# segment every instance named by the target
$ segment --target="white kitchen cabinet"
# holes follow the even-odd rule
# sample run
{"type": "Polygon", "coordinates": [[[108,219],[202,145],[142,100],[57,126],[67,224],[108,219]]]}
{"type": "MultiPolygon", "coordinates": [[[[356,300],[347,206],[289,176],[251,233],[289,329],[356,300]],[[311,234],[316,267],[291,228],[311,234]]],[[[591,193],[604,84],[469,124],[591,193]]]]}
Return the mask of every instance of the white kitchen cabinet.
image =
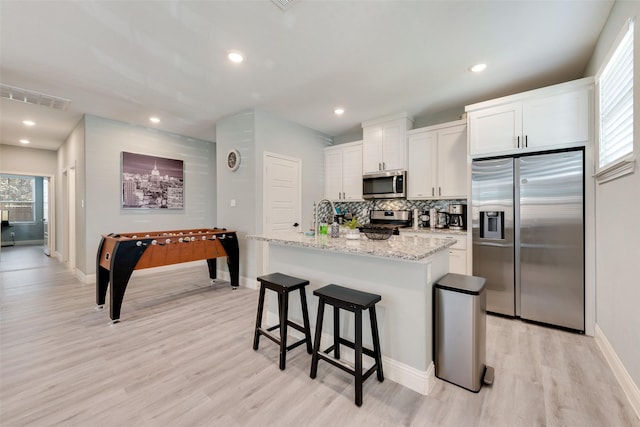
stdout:
{"type": "Polygon", "coordinates": [[[470,152],[471,156],[475,155],[504,152],[517,148],[516,145],[516,136],[520,135],[522,127],[522,106],[519,102],[475,111],[468,113],[470,152]]]}
{"type": "Polygon", "coordinates": [[[467,107],[469,130],[469,154],[475,157],[502,154],[511,154],[521,152],[532,152],[549,149],[585,145],[589,138],[589,105],[593,82],[592,77],[579,80],[472,105],[467,107]]]}
{"type": "Polygon", "coordinates": [[[467,138],[465,122],[463,120],[409,131],[408,144],[408,150],[409,154],[407,176],[408,186],[408,198],[412,199],[449,198],[466,198],[467,188],[467,155],[466,144],[467,138]]]}
{"type": "Polygon", "coordinates": [[[406,169],[406,140],[407,130],[412,126],[412,121],[405,114],[383,118],[362,123],[363,131],[363,173],[369,173],[387,170],[402,170],[406,169]]]}
{"type": "Polygon", "coordinates": [[[436,161],[437,153],[437,131],[424,131],[410,134],[408,138],[408,149],[409,155],[407,173],[407,198],[412,199],[424,199],[429,198],[435,195],[436,182],[437,176],[433,166],[436,161]]]}
{"type": "Polygon", "coordinates": [[[325,148],[325,183],[324,192],[325,198],[335,201],[357,201],[362,200],[362,141],[353,143],[343,144],[331,147],[325,148]]]}
{"type": "Polygon", "coordinates": [[[452,249],[451,247],[449,250],[449,272],[453,273],[462,274],[466,274],[466,250],[452,249]]]}
{"type": "Polygon", "coordinates": [[[430,232],[426,231],[416,232],[401,230],[401,236],[408,237],[436,238],[441,239],[452,239],[456,241],[456,243],[448,249],[449,255],[449,273],[468,274],[467,269],[467,236],[463,234],[447,234],[439,232],[430,232]]]}

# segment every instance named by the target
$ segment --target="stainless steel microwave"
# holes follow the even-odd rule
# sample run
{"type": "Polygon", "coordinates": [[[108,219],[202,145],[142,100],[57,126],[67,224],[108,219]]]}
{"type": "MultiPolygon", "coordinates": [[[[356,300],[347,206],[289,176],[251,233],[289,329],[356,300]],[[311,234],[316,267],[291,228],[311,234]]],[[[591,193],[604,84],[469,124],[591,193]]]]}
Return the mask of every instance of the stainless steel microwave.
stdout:
{"type": "Polygon", "coordinates": [[[393,171],[379,172],[363,175],[363,199],[381,199],[402,198],[406,198],[406,171],[400,170],[395,170],[393,171]]]}

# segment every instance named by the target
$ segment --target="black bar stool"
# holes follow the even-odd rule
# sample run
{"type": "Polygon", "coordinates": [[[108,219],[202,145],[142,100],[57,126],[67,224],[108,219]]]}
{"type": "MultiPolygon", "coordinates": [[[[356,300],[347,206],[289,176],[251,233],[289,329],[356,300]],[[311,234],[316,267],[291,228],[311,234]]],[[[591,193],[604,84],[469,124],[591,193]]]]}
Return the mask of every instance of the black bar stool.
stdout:
{"type": "Polygon", "coordinates": [[[313,294],[319,297],[319,301],[311,368],[310,377],[314,379],[317,373],[318,360],[324,360],[350,374],[355,376],[355,402],[358,407],[362,405],[362,393],[363,383],[373,372],[377,372],[377,378],[380,383],[384,380],[375,305],[382,299],[380,295],[362,292],[333,284],[314,290],[313,294]],[[333,306],[334,324],[333,345],[320,353],[320,345],[325,303],[333,306]],[[344,309],[355,313],[355,343],[340,337],[339,309],[344,309]],[[373,344],[373,350],[362,347],[362,313],[365,308],[369,310],[373,344]],[[340,343],[355,350],[355,365],[354,369],[340,360],[340,343]],[[375,360],[375,364],[363,374],[362,369],[362,357],[363,353],[375,360]],[[329,354],[332,350],[334,354],[332,358],[329,354]]]}
{"type": "Polygon", "coordinates": [[[260,335],[263,335],[271,340],[280,346],[280,351],[279,366],[281,370],[285,370],[286,358],[286,352],[306,342],[307,353],[312,354],[312,347],[308,313],[305,291],[305,286],[309,285],[309,281],[279,273],[273,273],[258,277],[257,280],[261,283],[256,323],[254,336],[253,349],[258,351],[260,335]],[[278,296],[279,324],[266,328],[262,328],[262,322],[265,294],[266,288],[277,292],[278,296]],[[300,290],[301,305],[303,320],[303,326],[288,320],[288,311],[289,293],[296,290],[300,290]],[[303,338],[287,346],[287,329],[288,325],[305,334],[303,338]],[[279,338],[269,332],[279,328],[280,332],[279,338]]]}

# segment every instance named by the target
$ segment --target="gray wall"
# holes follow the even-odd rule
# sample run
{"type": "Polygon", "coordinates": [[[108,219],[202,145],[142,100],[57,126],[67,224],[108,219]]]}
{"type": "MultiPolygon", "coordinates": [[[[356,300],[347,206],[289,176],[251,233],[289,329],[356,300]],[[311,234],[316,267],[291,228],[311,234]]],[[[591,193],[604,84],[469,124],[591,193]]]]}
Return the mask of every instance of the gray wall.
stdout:
{"type": "Polygon", "coordinates": [[[54,176],[57,169],[57,153],[54,151],[37,149],[8,145],[0,145],[0,172],[5,173],[17,173],[36,176],[54,176]]]}
{"type": "Polygon", "coordinates": [[[67,194],[67,179],[69,171],[73,170],[76,176],[75,187],[76,197],[74,209],[76,219],[75,223],[76,231],[76,264],[83,273],[87,271],[83,269],[86,263],[85,253],[79,248],[84,248],[85,224],[85,210],[82,206],[85,190],[85,174],[84,170],[85,154],[84,138],[85,134],[85,122],[84,117],[77,125],[64,143],[59,149],[56,176],[56,182],[60,184],[56,186],[56,252],[58,257],[64,261],[68,260],[69,254],[69,244],[67,240],[66,207],[68,203],[67,194]]]}
{"type": "MultiPolygon", "coordinates": [[[[637,164],[634,173],[596,187],[596,322],[613,348],[636,385],[640,385],[640,317],[638,313],[638,303],[640,299],[640,228],[638,221],[640,217],[640,171],[637,164]]],[[[585,71],[585,75],[595,75],[624,23],[630,17],[640,17],[640,1],[616,1],[599,39],[593,55],[585,71]]],[[[640,54],[640,22],[636,21],[634,49],[634,148],[635,158],[639,160],[640,150],[640,54]]]]}
{"type": "Polygon", "coordinates": [[[102,234],[153,230],[212,227],[216,221],[216,183],[215,144],[208,142],[156,130],[92,116],[85,116],[84,142],[86,161],[78,167],[77,179],[85,184],[78,184],[77,204],[84,213],[78,219],[78,228],[86,230],[78,237],[77,268],[86,274],[94,274],[96,252],[102,234]],[[184,210],[134,210],[121,208],[121,151],[184,160],[184,210]]]}
{"type": "Polygon", "coordinates": [[[218,121],[216,127],[217,171],[217,194],[218,200],[217,211],[218,225],[238,231],[240,242],[240,275],[244,283],[255,281],[262,253],[260,245],[253,241],[244,239],[247,234],[261,233],[262,229],[263,197],[262,191],[263,159],[264,151],[302,159],[302,223],[307,224],[311,222],[313,201],[323,197],[324,149],[330,140],[327,136],[264,111],[256,110],[249,110],[218,121]],[[225,165],[226,155],[230,149],[239,150],[241,157],[241,167],[233,173],[225,165]],[[236,201],[236,207],[229,206],[231,199],[236,201]]]}

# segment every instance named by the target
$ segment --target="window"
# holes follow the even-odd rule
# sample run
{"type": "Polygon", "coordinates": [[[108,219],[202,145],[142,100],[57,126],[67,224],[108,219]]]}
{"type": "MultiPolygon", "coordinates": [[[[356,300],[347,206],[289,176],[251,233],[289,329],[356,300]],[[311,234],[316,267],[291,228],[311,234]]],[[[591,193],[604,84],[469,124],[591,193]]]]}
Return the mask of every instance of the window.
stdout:
{"type": "Polygon", "coordinates": [[[612,51],[596,76],[596,80],[598,99],[598,118],[599,138],[598,161],[598,180],[602,182],[633,172],[633,116],[634,112],[633,99],[633,64],[634,24],[631,19],[625,25],[613,46],[612,51]]]}
{"type": "Polygon", "coordinates": [[[24,222],[35,222],[35,177],[31,177],[11,175],[0,175],[0,210],[7,210],[9,213],[9,220],[11,223],[24,222]]]}

